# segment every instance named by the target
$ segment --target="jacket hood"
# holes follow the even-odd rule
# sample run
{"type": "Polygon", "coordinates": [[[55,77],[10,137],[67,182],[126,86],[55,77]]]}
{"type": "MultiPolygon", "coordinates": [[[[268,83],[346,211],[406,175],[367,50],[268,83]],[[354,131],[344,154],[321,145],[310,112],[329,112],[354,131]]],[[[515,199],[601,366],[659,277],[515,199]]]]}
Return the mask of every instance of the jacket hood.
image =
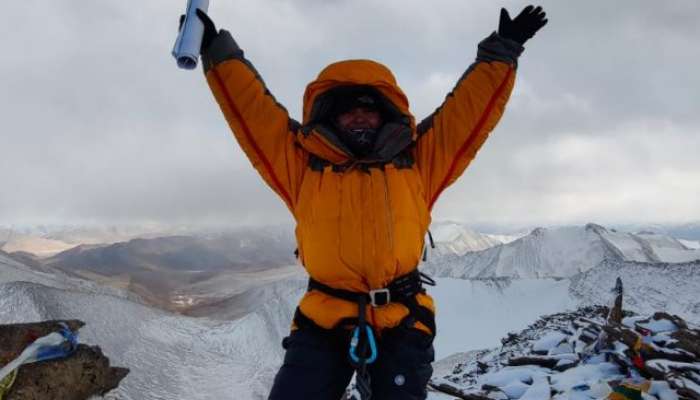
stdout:
{"type": "Polygon", "coordinates": [[[386,135],[386,140],[382,142],[386,148],[376,149],[378,158],[384,159],[393,155],[404,148],[415,139],[415,118],[410,114],[408,99],[397,83],[395,77],[387,67],[377,62],[369,60],[346,60],[331,64],[322,70],[316,79],[307,85],[304,96],[303,111],[303,130],[304,134],[299,137],[300,144],[309,151],[326,160],[338,164],[348,161],[353,156],[331,130],[321,124],[316,119],[318,104],[324,94],[334,89],[346,86],[365,86],[374,90],[394,109],[396,116],[393,120],[385,121],[385,127],[390,130],[386,135]],[[404,126],[401,130],[397,129],[397,125],[404,126]],[[402,132],[397,134],[392,132],[402,132]]]}

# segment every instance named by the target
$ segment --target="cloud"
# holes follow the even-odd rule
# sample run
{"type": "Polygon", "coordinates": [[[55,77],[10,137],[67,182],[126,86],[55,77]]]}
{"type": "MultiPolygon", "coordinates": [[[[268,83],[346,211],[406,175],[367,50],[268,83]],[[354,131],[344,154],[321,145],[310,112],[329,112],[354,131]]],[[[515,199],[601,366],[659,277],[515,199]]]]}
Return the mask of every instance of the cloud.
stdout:
{"type": "MultiPolygon", "coordinates": [[[[170,55],[178,19],[185,2],[152,1],[135,4],[113,0],[97,2],[30,0],[8,4],[0,15],[0,24],[8,34],[0,36],[0,47],[7,56],[0,62],[2,126],[0,130],[0,224],[50,221],[172,221],[291,222],[286,209],[262,182],[238,148],[200,72],[178,71],[170,55]]],[[[435,208],[435,217],[470,221],[536,223],[693,220],[700,219],[697,150],[700,119],[697,113],[700,51],[696,43],[700,2],[688,0],[664,3],[630,0],[597,4],[548,0],[542,2],[551,22],[529,43],[521,60],[515,92],[502,121],[461,181],[448,190],[435,208]]],[[[211,15],[218,26],[231,31],[279,100],[299,119],[303,89],[326,64],[344,58],[372,58],[390,66],[411,101],[411,108],[419,119],[433,111],[475,56],[477,42],[497,28],[499,6],[487,1],[403,1],[238,0],[212,3],[211,15]]],[[[524,4],[506,0],[503,4],[515,14],[524,4]]]]}

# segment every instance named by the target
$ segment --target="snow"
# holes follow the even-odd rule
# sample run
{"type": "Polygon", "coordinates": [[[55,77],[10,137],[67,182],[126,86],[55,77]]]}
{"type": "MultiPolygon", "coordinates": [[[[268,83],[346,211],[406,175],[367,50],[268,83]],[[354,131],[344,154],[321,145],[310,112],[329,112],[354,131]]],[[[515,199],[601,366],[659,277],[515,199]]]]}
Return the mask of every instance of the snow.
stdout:
{"type": "Polygon", "coordinates": [[[655,233],[641,233],[635,234],[606,231],[601,236],[612,244],[621,251],[626,261],[649,262],[662,262],[675,263],[690,262],[696,260],[700,260],[700,250],[695,250],[689,249],[682,243],[678,240],[669,236],[655,233]]]}
{"type": "Polygon", "coordinates": [[[501,243],[506,244],[514,241],[522,237],[527,235],[528,232],[524,232],[526,233],[509,235],[497,234],[492,234],[488,233],[484,234],[484,236],[492,238],[496,240],[501,243]]]}
{"type": "Polygon", "coordinates": [[[651,314],[657,311],[664,311],[672,314],[676,314],[688,321],[696,323],[700,322],[700,297],[696,294],[700,292],[700,261],[679,264],[661,263],[645,263],[618,261],[607,259],[594,268],[571,279],[570,292],[575,297],[583,304],[600,304],[601,300],[611,298],[610,290],[618,276],[622,279],[625,292],[623,299],[623,308],[644,314],[651,314]]]}
{"type": "Polygon", "coordinates": [[[537,228],[528,235],[512,242],[477,252],[468,253],[460,257],[455,255],[440,257],[428,260],[426,270],[437,276],[467,279],[479,279],[496,277],[523,278],[568,277],[593,267],[607,256],[610,251],[603,242],[595,229],[576,227],[563,227],[551,229],[537,228]]]}
{"type": "Polygon", "coordinates": [[[680,263],[689,262],[697,260],[700,260],[700,249],[682,250],[671,249],[663,248],[654,249],[659,258],[665,262],[676,263],[680,263]]]}
{"type": "Polygon", "coordinates": [[[615,364],[607,362],[603,362],[596,364],[590,364],[567,370],[559,374],[553,375],[551,379],[552,385],[556,390],[565,392],[578,385],[586,384],[590,387],[600,381],[604,378],[609,379],[612,377],[623,378],[624,376],[620,374],[619,368],[615,364]]]}
{"type": "Polygon", "coordinates": [[[553,356],[569,355],[573,353],[574,353],[574,351],[573,347],[570,343],[566,342],[561,342],[558,346],[554,347],[549,350],[548,355],[553,356]]]}
{"type": "Polygon", "coordinates": [[[529,366],[525,367],[507,367],[495,372],[482,375],[478,381],[481,386],[485,384],[500,387],[504,387],[514,381],[531,383],[534,382],[535,378],[540,378],[546,375],[547,371],[538,367],[529,366]]]}
{"type": "Polygon", "coordinates": [[[700,366],[695,364],[680,362],[659,359],[646,360],[646,364],[651,366],[658,370],[667,371],[674,369],[695,370],[696,372],[700,372],[700,366]]]}
{"type": "Polygon", "coordinates": [[[431,225],[431,231],[436,248],[431,253],[432,257],[442,254],[462,255],[470,252],[483,250],[503,243],[503,241],[491,236],[476,232],[461,224],[450,222],[438,222],[431,225]]]}
{"type": "Polygon", "coordinates": [[[532,350],[537,353],[548,353],[551,349],[556,347],[566,339],[568,335],[562,334],[564,333],[553,331],[555,332],[550,332],[539,339],[533,344],[532,350]]]}
{"type": "Polygon", "coordinates": [[[691,240],[679,239],[680,242],[688,248],[691,249],[700,249],[700,241],[696,240],[691,240]]]}
{"type": "Polygon", "coordinates": [[[648,322],[644,323],[637,323],[641,327],[649,330],[653,333],[668,332],[672,332],[678,329],[676,325],[671,321],[664,319],[659,320],[652,320],[648,322]]]}
{"type": "MultiPolygon", "coordinates": [[[[621,368],[611,355],[615,354],[628,362],[627,347],[617,340],[612,347],[587,345],[588,350],[575,354],[561,354],[576,361],[563,371],[558,368],[552,369],[535,365],[551,356],[539,356],[534,353],[535,346],[539,346],[539,350],[550,349],[557,343],[577,343],[588,344],[583,334],[588,331],[599,332],[605,323],[608,310],[601,306],[580,308],[574,311],[543,316],[532,323],[524,330],[510,334],[502,340],[502,345],[490,349],[470,352],[458,357],[449,357],[453,365],[452,370],[445,375],[442,371],[450,370],[444,364],[440,366],[441,374],[433,377],[432,384],[459,393],[470,394],[477,398],[500,398],[505,395],[510,399],[530,400],[539,398],[591,400],[607,398],[612,389],[620,384],[637,386],[654,394],[643,394],[642,398],[677,400],[678,396],[668,383],[641,378],[635,369],[621,368]],[[567,338],[560,337],[563,332],[567,338]]],[[[665,377],[655,379],[667,379],[672,387],[697,386],[687,376],[688,371],[700,371],[700,362],[687,363],[665,359],[646,360],[647,366],[670,373],[665,377]],[[675,370],[684,370],[686,375],[674,374],[675,370]]],[[[643,317],[632,322],[628,318],[627,323],[652,320],[643,317]]]]}
{"type": "Polygon", "coordinates": [[[458,400],[458,398],[442,393],[433,392],[429,392],[428,395],[427,400],[458,400]]]}
{"type": "Polygon", "coordinates": [[[436,324],[438,333],[435,339],[436,360],[457,352],[487,348],[499,345],[501,337],[507,332],[523,329],[533,320],[541,315],[559,311],[576,306],[568,295],[568,282],[564,280],[544,279],[531,279],[515,280],[509,283],[494,281],[470,281],[448,278],[438,278],[436,287],[428,288],[435,301],[437,310],[436,324]]]}
{"type": "Polygon", "coordinates": [[[653,381],[651,385],[648,394],[656,396],[660,400],[678,400],[679,398],[676,392],[672,390],[667,382],[659,381],[653,381]]]}
{"type": "Polygon", "coordinates": [[[509,243],[499,245],[480,251],[473,251],[462,254],[438,252],[435,257],[429,257],[424,269],[435,276],[466,279],[501,278],[517,278],[570,277],[593,268],[604,260],[632,261],[654,263],[664,262],[669,263],[691,262],[700,259],[700,250],[689,249],[677,240],[669,236],[657,234],[633,234],[608,230],[601,226],[589,223],[586,227],[570,226],[551,228],[537,228],[528,235],[509,243]]]}
{"type": "Polygon", "coordinates": [[[534,381],[531,386],[527,389],[519,399],[522,400],[537,400],[548,399],[550,396],[550,388],[546,378],[542,377],[537,377],[534,381]]]}

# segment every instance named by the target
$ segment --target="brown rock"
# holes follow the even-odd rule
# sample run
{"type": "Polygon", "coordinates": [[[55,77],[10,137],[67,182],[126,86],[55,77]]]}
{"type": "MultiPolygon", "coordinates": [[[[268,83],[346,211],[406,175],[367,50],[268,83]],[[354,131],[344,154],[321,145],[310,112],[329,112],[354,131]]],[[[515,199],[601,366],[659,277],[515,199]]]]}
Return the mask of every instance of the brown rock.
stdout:
{"type": "Polygon", "coordinates": [[[464,400],[491,400],[490,398],[485,396],[486,395],[471,393],[466,393],[459,389],[455,387],[449,385],[445,383],[438,384],[430,383],[429,387],[438,392],[444,393],[464,400]]]}
{"type": "Polygon", "coordinates": [[[560,360],[552,357],[538,356],[526,356],[522,357],[513,357],[508,360],[508,365],[512,366],[535,365],[551,369],[554,368],[559,361],[560,360]]]}
{"type": "MultiPolygon", "coordinates": [[[[129,369],[110,367],[108,358],[104,356],[99,347],[79,344],[75,352],[66,358],[27,364],[20,367],[14,384],[6,395],[5,400],[85,400],[95,395],[103,395],[117,387],[120,381],[128,374],[129,369]]],[[[26,324],[0,325],[0,343],[3,343],[3,354],[0,354],[0,361],[3,365],[20,354],[24,348],[37,338],[61,329],[59,322],[64,322],[74,331],[85,325],[82,321],[72,320],[70,321],[50,321],[26,324]]]]}
{"type": "Polygon", "coordinates": [[[683,319],[676,315],[669,314],[665,312],[656,312],[652,317],[653,320],[669,320],[675,324],[679,329],[688,329],[687,323],[683,319]]]}
{"type": "Polygon", "coordinates": [[[620,276],[616,280],[616,284],[613,290],[615,294],[614,304],[608,315],[607,320],[608,324],[618,324],[618,325],[622,323],[623,315],[622,305],[623,299],[623,286],[620,276]]]}
{"type": "Polygon", "coordinates": [[[696,357],[700,358],[700,331],[692,329],[682,329],[671,334],[671,337],[678,341],[669,345],[668,347],[675,348],[679,348],[691,353],[693,353],[696,357]]]}

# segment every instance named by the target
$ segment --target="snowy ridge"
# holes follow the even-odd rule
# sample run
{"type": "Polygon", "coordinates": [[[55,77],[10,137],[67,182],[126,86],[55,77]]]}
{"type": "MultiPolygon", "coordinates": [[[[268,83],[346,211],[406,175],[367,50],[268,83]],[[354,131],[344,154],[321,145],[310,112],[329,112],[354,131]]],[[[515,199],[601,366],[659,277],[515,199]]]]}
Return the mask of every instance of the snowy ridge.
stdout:
{"type": "Polygon", "coordinates": [[[498,277],[521,278],[568,277],[592,267],[607,256],[611,256],[611,251],[593,228],[567,227],[552,229],[537,228],[528,235],[513,242],[494,247],[478,252],[468,253],[461,257],[457,256],[436,257],[426,263],[425,270],[437,276],[450,277],[465,279],[482,279],[498,277]]]}
{"type": "Polygon", "coordinates": [[[470,229],[462,224],[451,222],[440,222],[431,225],[431,231],[436,247],[432,253],[436,255],[463,255],[468,252],[479,251],[504,243],[510,239],[508,236],[485,235],[470,229]]]}
{"type": "Polygon", "coordinates": [[[424,270],[436,276],[466,279],[514,278],[567,278],[590,269],[607,259],[644,262],[688,262],[700,259],[700,250],[690,249],[678,240],[665,235],[649,233],[631,234],[609,230],[599,225],[589,224],[584,227],[537,228],[528,235],[512,242],[489,248],[483,251],[469,252],[462,255],[452,254],[437,254],[424,265],[424,270]]]}
{"type": "Polygon", "coordinates": [[[632,310],[638,313],[650,313],[661,310],[678,315],[691,322],[700,323],[700,260],[688,263],[648,263],[607,259],[602,261],[594,268],[571,279],[570,293],[578,299],[583,304],[600,304],[600,299],[609,298],[611,285],[617,277],[621,277],[625,287],[624,308],[632,310]]]}
{"type": "Polygon", "coordinates": [[[700,259],[700,251],[696,251],[687,247],[680,241],[672,237],[665,235],[651,232],[629,233],[623,233],[605,230],[600,232],[601,238],[620,251],[622,258],[628,261],[649,262],[687,262],[700,259]]]}
{"type": "Polygon", "coordinates": [[[0,284],[11,282],[27,282],[39,284],[49,287],[89,293],[94,293],[124,298],[128,298],[134,301],[139,301],[138,297],[129,291],[100,285],[92,281],[71,277],[58,271],[54,273],[48,273],[35,270],[9,257],[7,254],[0,251],[0,284]]]}

